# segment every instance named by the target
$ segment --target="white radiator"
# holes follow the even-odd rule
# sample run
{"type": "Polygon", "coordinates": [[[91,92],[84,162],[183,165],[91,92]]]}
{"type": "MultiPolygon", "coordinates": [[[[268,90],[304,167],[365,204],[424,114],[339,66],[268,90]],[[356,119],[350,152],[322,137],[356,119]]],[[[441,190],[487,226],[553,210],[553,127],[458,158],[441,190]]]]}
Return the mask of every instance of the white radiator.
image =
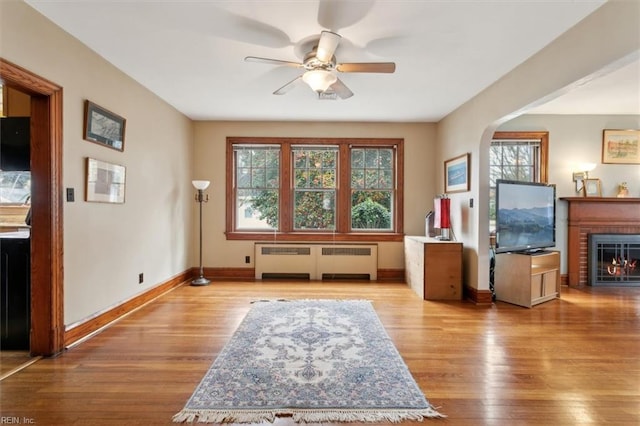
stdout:
{"type": "Polygon", "coordinates": [[[377,280],[377,245],[330,245],[319,247],[317,262],[318,279],[328,279],[345,278],[377,280]]]}
{"type": "Polygon", "coordinates": [[[292,278],[316,280],[329,279],[362,279],[377,280],[377,245],[354,244],[350,245],[340,244],[323,245],[319,244],[287,244],[255,243],[255,279],[274,278],[292,278]]]}

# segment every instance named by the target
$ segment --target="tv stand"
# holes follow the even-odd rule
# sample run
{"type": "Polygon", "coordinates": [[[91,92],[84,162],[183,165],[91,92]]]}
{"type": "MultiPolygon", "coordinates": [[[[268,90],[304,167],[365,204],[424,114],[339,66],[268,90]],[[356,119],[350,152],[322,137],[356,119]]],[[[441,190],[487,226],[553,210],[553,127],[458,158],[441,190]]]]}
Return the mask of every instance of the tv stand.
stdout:
{"type": "Polygon", "coordinates": [[[529,308],[538,304],[560,297],[560,253],[556,251],[541,250],[536,252],[512,253],[501,253],[496,255],[495,280],[495,291],[497,300],[529,308]]]}

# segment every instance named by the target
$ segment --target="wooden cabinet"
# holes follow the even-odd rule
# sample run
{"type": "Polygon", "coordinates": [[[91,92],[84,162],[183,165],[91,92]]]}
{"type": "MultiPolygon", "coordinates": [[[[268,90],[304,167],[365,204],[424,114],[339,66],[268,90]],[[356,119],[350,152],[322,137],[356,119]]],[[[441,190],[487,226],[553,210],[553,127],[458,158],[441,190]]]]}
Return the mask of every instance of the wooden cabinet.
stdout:
{"type": "Polygon", "coordinates": [[[0,293],[1,297],[0,316],[0,349],[5,350],[29,350],[30,332],[30,240],[26,238],[1,238],[0,243],[0,293]]]}
{"type": "Polygon", "coordinates": [[[513,253],[506,253],[498,254],[496,258],[495,277],[495,291],[497,300],[528,307],[560,297],[560,253],[556,251],[544,251],[529,254],[513,253]]]}
{"type": "Polygon", "coordinates": [[[405,277],[408,284],[423,300],[461,300],[463,296],[462,285],[462,242],[442,241],[433,238],[418,236],[405,236],[404,243],[405,267],[405,277]]]}

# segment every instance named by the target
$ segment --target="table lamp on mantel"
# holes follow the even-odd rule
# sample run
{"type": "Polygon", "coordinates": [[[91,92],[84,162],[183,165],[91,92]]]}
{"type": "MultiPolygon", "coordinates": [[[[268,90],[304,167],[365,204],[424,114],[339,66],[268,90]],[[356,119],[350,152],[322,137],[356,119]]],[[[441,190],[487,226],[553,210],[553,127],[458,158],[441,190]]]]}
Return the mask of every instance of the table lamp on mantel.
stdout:
{"type": "Polygon", "coordinates": [[[202,206],[203,202],[208,202],[208,195],[205,196],[204,191],[209,185],[211,181],[203,180],[193,180],[192,183],[195,188],[196,188],[197,192],[195,196],[195,200],[199,203],[199,277],[195,279],[190,284],[196,286],[202,286],[210,284],[210,280],[204,277],[203,269],[202,254],[202,206]]]}

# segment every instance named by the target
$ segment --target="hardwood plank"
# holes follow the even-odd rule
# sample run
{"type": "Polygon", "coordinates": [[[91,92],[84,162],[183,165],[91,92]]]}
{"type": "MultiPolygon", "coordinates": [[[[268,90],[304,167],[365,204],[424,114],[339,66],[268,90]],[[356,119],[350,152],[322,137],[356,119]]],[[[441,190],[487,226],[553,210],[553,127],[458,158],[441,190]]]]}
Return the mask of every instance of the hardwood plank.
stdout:
{"type": "MultiPolygon", "coordinates": [[[[640,288],[563,288],[563,297],[528,309],[501,302],[481,307],[466,301],[423,301],[403,283],[217,282],[205,287],[181,286],[148,304],[56,358],[43,359],[0,382],[0,405],[3,416],[33,419],[37,425],[172,425],[171,416],[181,409],[254,300],[284,298],[355,298],[371,300],[383,324],[429,401],[449,417],[445,420],[427,420],[454,425],[640,424],[640,334],[640,288]]],[[[276,420],[275,425],[293,425],[290,418],[276,420]]]]}

